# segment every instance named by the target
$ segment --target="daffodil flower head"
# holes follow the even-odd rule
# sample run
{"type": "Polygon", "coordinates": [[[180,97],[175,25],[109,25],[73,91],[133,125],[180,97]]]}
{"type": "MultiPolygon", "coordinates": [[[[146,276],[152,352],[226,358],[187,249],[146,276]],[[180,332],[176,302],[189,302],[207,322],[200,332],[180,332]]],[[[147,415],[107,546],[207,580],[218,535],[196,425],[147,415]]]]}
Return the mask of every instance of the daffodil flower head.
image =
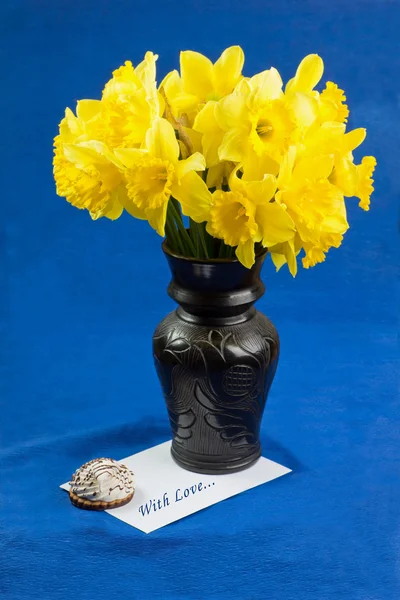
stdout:
{"type": "Polygon", "coordinates": [[[87,209],[93,219],[105,216],[113,220],[119,217],[123,210],[121,198],[124,194],[123,178],[117,166],[112,153],[102,140],[104,136],[101,101],[83,100],[77,103],[76,117],[68,107],[65,112],[65,118],[61,121],[59,134],[54,141],[54,150],[53,169],[56,185],[57,194],[66,198],[69,203],[78,208],[87,209]]]}
{"type": "Polygon", "coordinates": [[[139,147],[144,141],[146,134],[154,119],[162,114],[164,110],[164,103],[161,96],[157,91],[156,80],[156,69],[155,64],[158,57],[151,52],[147,52],[144,60],[135,69],[130,61],[126,61],[124,65],[113,72],[113,76],[105,86],[102,95],[104,129],[106,133],[106,141],[111,148],[122,147],[139,147]]]}
{"type": "Polygon", "coordinates": [[[283,102],[282,81],[276,69],[270,69],[240,84],[234,92],[220,101],[216,107],[214,113],[217,124],[225,133],[219,148],[218,155],[220,160],[228,160],[241,163],[251,149],[257,155],[269,154],[272,158],[279,157],[288,144],[288,140],[295,127],[289,110],[283,102]]]}
{"type": "Polygon", "coordinates": [[[276,188],[276,178],[270,174],[265,174],[261,180],[253,181],[247,181],[245,173],[239,178],[240,164],[231,174],[229,182],[231,191],[227,192],[218,190],[213,193],[213,206],[210,213],[209,232],[216,237],[223,239],[227,245],[237,246],[236,254],[241,263],[249,268],[254,264],[255,256],[254,244],[260,241],[265,248],[292,238],[295,232],[292,220],[283,206],[274,201],[274,195],[276,188]]]}
{"type": "Polygon", "coordinates": [[[214,64],[206,57],[198,52],[184,51],[180,53],[180,76],[177,71],[173,71],[166,76],[161,85],[164,90],[173,113],[176,118],[186,115],[191,125],[200,108],[208,101],[216,101],[228,94],[231,93],[242,77],[242,70],[244,62],[244,52],[239,46],[233,46],[226,49],[214,64]]]}
{"type": "Polygon", "coordinates": [[[302,158],[296,163],[296,147],[291,147],[283,160],[278,180],[278,187],[277,200],[285,205],[295,224],[297,233],[309,258],[302,264],[313,265],[319,256],[321,261],[329,247],[329,240],[340,241],[348,226],[343,195],[339,189],[329,181],[333,169],[334,161],[334,155],[325,155],[302,158]],[[321,250],[323,254],[316,251],[321,250]]]}
{"type": "Polygon", "coordinates": [[[115,162],[114,156],[104,143],[95,141],[81,142],[77,144],[66,144],[60,145],[60,141],[56,140],[54,164],[54,173],[58,194],[64,197],[74,206],[81,209],[87,209],[94,220],[104,216],[112,220],[116,219],[122,214],[124,198],[126,191],[121,173],[115,162]]]}
{"type": "Polygon", "coordinates": [[[201,171],[205,169],[204,157],[197,152],[185,159],[179,160],[180,151],[173,127],[166,119],[156,118],[147,133],[144,148],[140,149],[117,149],[114,153],[124,166],[124,174],[127,186],[128,200],[125,206],[126,210],[136,217],[147,219],[152,227],[162,236],[164,236],[168,203],[171,195],[180,202],[183,213],[197,222],[207,221],[211,204],[211,195],[205,183],[195,171],[201,171]]]}

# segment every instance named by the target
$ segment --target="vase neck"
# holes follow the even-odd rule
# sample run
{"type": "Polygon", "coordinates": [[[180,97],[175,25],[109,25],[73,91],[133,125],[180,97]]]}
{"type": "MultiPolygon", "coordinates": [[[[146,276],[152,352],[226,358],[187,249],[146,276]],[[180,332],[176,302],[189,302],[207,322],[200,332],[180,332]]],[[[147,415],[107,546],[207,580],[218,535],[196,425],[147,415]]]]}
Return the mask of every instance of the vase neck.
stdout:
{"type": "Polygon", "coordinates": [[[172,278],[168,288],[168,294],[181,306],[178,313],[185,321],[194,322],[216,320],[220,324],[222,320],[228,324],[246,321],[253,316],[252,305],[263,295],[265,288],[260,278],[260,274],[265,254],[258,256],[252,268],[247,270],[239,261],[215,260],[204,261],[174,256],[164,250],[171,270],[172,278]]]}

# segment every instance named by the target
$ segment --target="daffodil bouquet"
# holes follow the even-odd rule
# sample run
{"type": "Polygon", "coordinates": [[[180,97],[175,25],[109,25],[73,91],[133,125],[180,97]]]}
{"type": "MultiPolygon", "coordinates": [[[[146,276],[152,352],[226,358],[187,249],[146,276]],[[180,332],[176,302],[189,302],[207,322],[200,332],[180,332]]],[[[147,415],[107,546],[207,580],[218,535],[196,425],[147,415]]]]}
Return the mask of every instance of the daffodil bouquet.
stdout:
{"type": "Polygon", "coordinates": [[[297,256],[303,252],[302,265],[307,268],[323,261],[328,249],[339,246],[348,227],[344,197],[358,197],[360,207],[368,211],[373,188],[372,174],[377,161],[371,156],[364,157],[360,164],[354,164],[352,151],[364,141],[366,130],[361,128],[346,132],[348,109],[344,92],[334,83],[328,81],[321,93],[315,89],[323,74],[323,61],[316,53],[306,56],[284,88],[279,72],[273,67],[251,77],[242,76],[244,56],[241,47],[233,46],[224,51],[214,64],[202,54],[186,50],[180,54],[180,73],[174,69],[156,86],[156,55],[150,51],[136,68],[128,61],[115,71],[105,86],[100,100],[78,100],[75,114],[67,108],[55,141],[54,173],[58,194],[77,208],[87,209],[94,220],[104,216],[114,221],[125,210],[134,217],[145,220],[166,240],[170,251],[186,257],[209,259],[235,257],[249,269],[253,264],[257,253],[266,247],[277,269],[286,263],[293,276],[297,271],[297,256]]]}

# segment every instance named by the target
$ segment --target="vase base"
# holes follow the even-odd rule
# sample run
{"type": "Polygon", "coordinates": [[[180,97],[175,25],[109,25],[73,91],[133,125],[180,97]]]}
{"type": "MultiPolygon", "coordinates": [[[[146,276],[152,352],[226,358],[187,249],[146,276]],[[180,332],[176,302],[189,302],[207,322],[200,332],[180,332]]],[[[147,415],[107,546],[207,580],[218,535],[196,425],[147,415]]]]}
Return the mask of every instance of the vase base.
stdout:
{"type": "Polygon", "coordinates": [[[175,446],[172,442],[171,450],[171,454],[175,462],[181,467],[187,470],[203,474],[218,475],[233,473],[241,471],[248,468],[254,464],[261,455],[261,445],[258,445],[252,453],[243,457],[223,457],[215,456],[199,456],[175,446]]]}

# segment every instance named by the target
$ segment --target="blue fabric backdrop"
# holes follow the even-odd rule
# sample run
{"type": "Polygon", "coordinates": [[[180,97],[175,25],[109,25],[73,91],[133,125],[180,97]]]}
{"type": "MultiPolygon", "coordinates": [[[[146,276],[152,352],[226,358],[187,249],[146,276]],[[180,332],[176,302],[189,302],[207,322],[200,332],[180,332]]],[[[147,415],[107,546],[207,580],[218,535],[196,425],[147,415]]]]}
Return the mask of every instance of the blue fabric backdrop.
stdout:
{"type": "Polygon", "coordinates": [[[399,246],[396,231],[399,159],[399,49],[400,3],[388,0],[279,0],[192,0],[170,2],[82,0],[3,0],[0,11],[2,148],[1,207],[1,484],[2,500],[1,600],[128,599],[359,600],[399,599],[399,420],[396,277],[399,246]],[[327,76],[346,90],[351,110],[350,127],[367,126],[368,134],[363,153],[377,156],[376,190],[369,215],[349,201],[350,230],[341,249],[332,251],[325,264],[291,278],[283,269],[277,276],[269,261],[263,273],[268,292],[258,305],[277,325],[282,341],[281,361],[261,429],[265,455],[293,468],[293,474],[214,506],[148,536],[105,514],[88,513],[71,507],[66,494],[57,488],[82,462],[102,454],[120,458],[166,440],[170,430],[152,362],[151,337],[155,325],[174,306],[164,293],[169,277],[156,234],[144,224],[125,216],[114,223],[104,219],[96,222],[55,195],[52,173],[52,140],[65,107],[80,98],[96,98],[113,70],[127,59],[137,63],[147,48],[159,53],[159,79],[178,64],[179,49],[196,49],[215,59],[230,44],[241,44],[246,52],[246,74],[276,65],[286,80],[306,53],[317,52],[325,59],[327,76]]]}

